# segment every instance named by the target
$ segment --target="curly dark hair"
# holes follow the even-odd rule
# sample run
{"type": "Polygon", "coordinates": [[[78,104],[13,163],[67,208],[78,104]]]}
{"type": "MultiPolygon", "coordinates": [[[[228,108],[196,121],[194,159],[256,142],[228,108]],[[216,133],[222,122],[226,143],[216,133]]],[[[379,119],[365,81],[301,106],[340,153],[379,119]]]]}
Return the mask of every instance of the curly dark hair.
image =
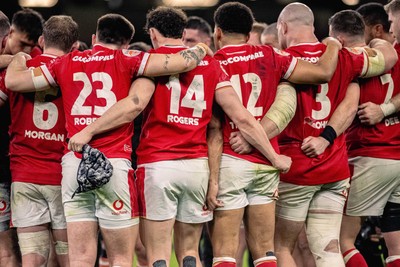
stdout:
{"type": "Polygon", "coordinates": [[[331,27],[332,31],[336,32],[345,33],[352,36],[364,36],[365,26],[363,19],[359,13],[353,10],[343,10],[339,12],[338,12],[331,17],[328,22],[328,23],[331,27]]]}
{"type": "Polygon", "coordinates": [[[99,41],[108,44],[122,45],[129,44],[133,36],[135,31],[134,27],[131,22],[121,15],[117,14],[106,14],[98,19],[97,26],[97,37],[99,41]]]}
{"type": "Polygon", "coordinates": [[[145,30],[149,30],[150,28],[154,28],[158,30],[164,37],[169,38],[173,38],[175,39],[182,38],[183,31],[187,23],[187,17],[183,10],[175,8],[169,7],[160,6],[155,9],[151,10],[147,13],[146,20],[145,30]]]}
{"type": "Polygon", "coordinates": [[[253,24],[254,20],[253,14],[250,8],[243,4],[238,2],[228,2],[218,7],[214,14],[214,19],[215,25],[221,29],[225,33],[230,33],[249,34],[252,29],[253,24]]]}
{"type": "Polygon", "coordinates": [[[27,38],[35,43],[37,43],[39,37],[42,33],[44,20],[40,13],[28,8],[26,8],[16,12],[13,16],[11,24],[19,31],[27,34],[27,38]]]}

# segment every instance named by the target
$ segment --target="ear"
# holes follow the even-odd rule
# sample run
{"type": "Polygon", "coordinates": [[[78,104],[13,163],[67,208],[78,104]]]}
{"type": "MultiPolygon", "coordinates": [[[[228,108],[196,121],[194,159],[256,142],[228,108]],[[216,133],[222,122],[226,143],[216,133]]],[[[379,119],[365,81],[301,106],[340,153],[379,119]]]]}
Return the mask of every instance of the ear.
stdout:
{"type": "Polygon", "coordinates": [[[96,44],[97,37],[96,34],[92,34],[92,47],[95,43],[96,44]]]}
{"type": "Polygon", "coordinates": [[[216,27],[215,30],[215,34],[214,32],[217,41],[219,41],[222,37],[223,33],[220,27],[216,27]]]}
{"type": "Polygon", "coordinates": [[[342,45],[343,46],[344,46],[345,40],[342,35],[340,35],[340,34],[336,36],[336,38],[342,45]]]}
{"type": "Polygon", "coordinates": [[[383,25],[381,24],[377,24],[372,27],[372,36],[375,38],[382,38],[383,32],[384,32],[383,27],[383,25]]]}
{"type": "Polygon", "coordinates": [[[45,44],[43,35],[41,35],[40,37],[39,35],[38,44],[40,47],[41,48],[43,49],[44,48],[44,44],[45,44]]]}
{"type": "Polygon", "coordinates": [[[182,35],[182,40],[185,40],[186,33],[186,29],[184,29],[182,35]]]}

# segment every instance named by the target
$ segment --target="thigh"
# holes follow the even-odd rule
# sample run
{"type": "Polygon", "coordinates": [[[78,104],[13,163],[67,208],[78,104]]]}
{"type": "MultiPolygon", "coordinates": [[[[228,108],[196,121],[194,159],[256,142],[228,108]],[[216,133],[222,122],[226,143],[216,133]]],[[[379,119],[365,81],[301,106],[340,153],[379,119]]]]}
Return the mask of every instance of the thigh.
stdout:
{"type": "Polygon", "coordinates": [[[49,209],[50,216],[51,220],[50,224],[52,229],[66,229],[66,223],[62,201],[61,186],[42,185],[40,188],[41,188],[42,195],[43,195],[47,202],[49,209]]]}
{"type": "Polygon", "coordinates": [[[47,202],[43,195],[41,191],[41,185],[31,184],[32,183],[13,182],[11,186],[11,204],[12,220],[13,226],[18,227],[28,227],[45,224],[51,222],[50,214],[47,202]]]}
{"type": "Polygon", "coordinates": [[[243,208],[249,204],[247,197],[246,190],[249,185],[250,185],[255,174],[254,170],[249,172],[249,162],[244,160],[227,155],[223,154],[221,160],[219,180],[219,185],[218,194],[217,198],[223,202],[225,205],[217,210],[226,210],[239,209],[243,208]]]}
{"type": "Polygon", "coordinates": [[[86,192],[75,194],[73,198],[72,197],[76,189],[78,188],[77,177],[78,166],[79,166],[81,160],[75,156],[73,152],[69,152],[63,156],[62,161],[62,183],[61,187],[62,193],[62,199],[66,220],[68,222],[97,221],[95,214],[96,209],[95,204],[95,196],[93,191],[86,192]]]}
{"type": "Polygon", "coordinates": [[[10,221],[11,210],[10,195],[10,184],[6,183],[0,183],[0,232],[6,231],[9,229],[10,221]]]}
{"type": "Polygon", "coordinates": [[[205,157],[200,159],[179,160],[179,165],[176,171],[181,187],[181,194],[178,198],[178,206],[176,220],[183,223],[192,224],[200,224],[212,220],[212,212],[205,210],[205,206],[209,177],[208,161],[205,157]]]}
{"type": "Polygon", "coordinates": [[[399,175],[400,161],[384,159],[364,157],[357,157],[349,160],[349,165],[353,168],[353,172],[345,211],[346,215],[355,216],[378,216],[382,215],[384,207],[389,199],[393,199],[396,202],[400,203],[400,182],[399,175]]]}
{"type": "Polygon", "coordinates": [[[97,216],[101,228],[106,228],[113,229],[130,227],[139,223],[138,214],[137,193],[134,181],[133,171],[129,160],[123,159],[111,158],[110,161],[113,167],[113,173],[109,182],[101,187],[94,190],[96,197],[96,218],[97,216]]]}
{"type": "Polygon", "coordinates": [[[311,202],[314,196],[318,191],[321,187],[320,185],[312,186],[305,186],[293,184],[282,182],[280,182],[278,187],[279,193],[279,197],[276,204],[276,216],[290,221],[295,221],[304,222],[307,216],[308,210],[311,202]]]}
{"type": "Polygon", "coordinates": [[[69,249],[69,257],[71,266],[94,266],[96,261],[97,251],[97,245],[98,229],[97,222],[85,221],[80,222],[67,222],[67,233],[69,249]]]}

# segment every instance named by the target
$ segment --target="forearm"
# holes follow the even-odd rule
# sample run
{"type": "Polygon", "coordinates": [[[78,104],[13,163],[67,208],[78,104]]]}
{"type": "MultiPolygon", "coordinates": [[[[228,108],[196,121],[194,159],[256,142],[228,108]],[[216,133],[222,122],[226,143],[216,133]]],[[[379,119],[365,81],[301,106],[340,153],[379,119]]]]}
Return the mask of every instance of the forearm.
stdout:
{"type": "Polygon", "coordinates": [[[342,101],[338,106],[332,115],[328,123],[335,131],[338,136],[342,134],[351,124],[353,122],[354,118],[357,113],[359,99],[359,95],[360,91],[358,83],[351,83],[348,87],[345,98],[342,101]]]}
{"type": "Polygon", "coordinates": [[[272,163],[274,163],[278,155],[272,146],[265,131],[259,122],[258,123],[250,113],[246,113],[241,121],[237,121],[233,120],[233,121],[240,131],[243,136],[246,140],[248,142],[254,147],[258,150],[272,163]]]}
{"type": "Polygon", "coordinates": [[[271,138],[276,135],[283,131],[290,122],[294,115],[296,110],[297,104],[297,96],[294,87],[287,83],[282,83],[278,85],[276,96],[273,103],[265,115],[261,123],[269,138],[271,138]]]}
{"type": "Polygon", "coordinates": [[[170,75],[178,73],[185,72],[189,71],[195,68],[201,61],[207,53],[207,49],[210,49],[206,45],[202,44],[198,44],[195,46],[181,51],[175,54],[151,54],[146,67],[145,74],[147,76],[157,76],[170,75]]]}
{"type": "Polygon", "coordinates": [[[12,91],[23,92],[32,92],[36,91],[35,86],[33,80],[33,70],[29,70],[26,66],[26,60],[24,56],[16,55],[8,66],[5,78],[5,85],[8,89],[12,91]]]}
{"type": "Polygon", "coordinates": [[[11,55],[0,55],[0,69],[6,68],[11,62],[13,58],[13,56],[11,55]]]}
{"type": "Polygon", "coordinates": [[[208,155],[208,159],[210,174],[209,184],[214,184],[212,185],[218,186],[220,163],[222,154],[223,146],[223,138],[222,131],[220,127],[220,124],[217,118],[213,117],[208,127],[207,134],[208,155]]]}
{"type": "Polygon", "coordinates": [[[332,43],[328,43],[328,44],[324,53],[320,58],[317,64],[315,65],[319,67],[319,68],[322,73],[319,74],[320,78],[321,78],[318,83],[324,83],[329,82],[336,70],[337,65],[338,61],[338,57],[339,47],[332,43]]]}

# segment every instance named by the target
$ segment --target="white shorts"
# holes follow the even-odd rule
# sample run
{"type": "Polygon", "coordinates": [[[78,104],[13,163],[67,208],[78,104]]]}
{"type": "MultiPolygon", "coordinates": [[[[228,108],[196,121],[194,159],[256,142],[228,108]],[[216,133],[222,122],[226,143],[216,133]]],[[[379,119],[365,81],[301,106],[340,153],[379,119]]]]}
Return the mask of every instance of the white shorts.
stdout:
{"type": "Polygon", "coordinates": [[[72,199],[73,192],[78,188],[77,177],[77,172],[79,164],[81,160],[75,156],[73,152],[68,152],[62,159],[62,192],[64,208],[67,222],[92,221],[98,221],[101,228],[116,229],[129,227],[139,223],[138,214],[136,189],[134,184],[133,171],[129,160],[120,158],[109,158],[113,168],[113,174],[108,183],[97,189],[86,192],[76,194],[72,199]]]}
{"type": "Polygon", "coordinates": [[[400,204],[400,160],[383,159],[379,158],[363,157],[357,157],[349,159],[350,168],[354,170],[351,180],[348,199],[346,205],[345,214],[351,216],[378,216],[382,215],[385,206],[387,202],[391,202],[400,204]]]}
{"type": "Polygon", "coordinates": [[[212,220],[212,212],[204,210],[208,186],[209,176],[208,158],[198,158],[196,159],[172,160],[156,162],[139,165],[136,173],[139,196],[140,208],[140,215],[147,219],[157,221],[166,220],[174,218],[178,221],[185,223],[203,223],[212,220]]]}
{"type": "Polygon", "coordinates": [[[47,185],[42,185],[20,182],[13,182],[11,186],[11,201],[12,223],[14,227],[27,227],[50,223],[52,229],[66,229],[66,223],[61,198],[61,186],[47,185]]]}
{"type": "Polygon", "coordinates": [[[305,221],[309,211],[319,211],[317,210],[329,211],[337,213],[343,213],[343,209],[347,195],[347,190],[349,186],[349,178],[341,181],[326,184],[309,186],[310,185],[304,186],[282,182],[279,183],[279,198],[276,205],[276,215],[284,219],[294,221],[305,221]]]}
{"type": "Polygon", "coordinates": [[[219,208],[216,210],[226,210],[239,209],[249,205],[253,205],[268,204],[277,199],[278,195],[279,172],[273,167],[268,165],[255,163],[228,155],[222,154],[219,183],[218,199],[224,203],[224,207],[219,208]]]}
{"type": "Polygon", "coordinates": [[[7,183],[0,183],[0,232],[2,232],[8,230],[10,225],[10,216],[11,212],[10,203],[10,185],[7,183]]]}

